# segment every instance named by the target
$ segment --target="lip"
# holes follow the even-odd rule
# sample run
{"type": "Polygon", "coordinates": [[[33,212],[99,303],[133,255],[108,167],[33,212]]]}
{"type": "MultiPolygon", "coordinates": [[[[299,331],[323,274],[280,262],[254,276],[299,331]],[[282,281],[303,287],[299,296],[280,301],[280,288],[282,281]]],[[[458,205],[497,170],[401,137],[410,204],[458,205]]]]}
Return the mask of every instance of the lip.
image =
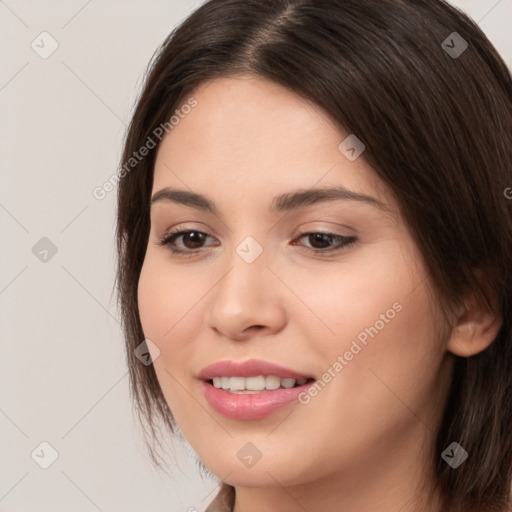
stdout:
{"type": "Polygon", "coordinates": [[[218,413],[230,418],[240,420],[254,420],[261,419],[293,403],[298,404],[299,395],[315,382],[314,377],[310,375],[301,373],[269,362],[257,360],[250,360],[241,362],[225,360],[210,365],[203,369],[197,377],[202,380],[201,387],[210,406],[218,413]],[[258,376],[261,375],[267,376],[272,375],[282,378],[292,378],[297,379],[304,378],[311,379],[303,385],[292,388],[272,390],[251,394],[241,394],[231,393],[215,387],[208,381],[219,376],[230,377],[234,376],[245,377],[258,376]]]}
{"type": "Polygon", "coordinates": [[[225,360],[217,362],[206,367],[199,373],[198,378],[201,380],[210,380],[214,377],[222,376],[229,377],[249,377],[262,375],[267,376],[273,375],[282,378],[293,378],[297,379],[304,378],[314,378],[314,376],[309,374],[304,374],[275,364],[267,361],[251,359],[246,361],[237,361],[225,360]]]}

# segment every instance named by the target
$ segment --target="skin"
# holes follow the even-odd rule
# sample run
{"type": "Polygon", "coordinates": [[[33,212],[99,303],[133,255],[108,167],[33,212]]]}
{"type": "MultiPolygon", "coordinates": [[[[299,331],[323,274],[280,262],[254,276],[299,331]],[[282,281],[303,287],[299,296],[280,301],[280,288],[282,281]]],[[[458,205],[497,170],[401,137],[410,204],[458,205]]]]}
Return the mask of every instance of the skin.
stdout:
{"type": "Polygon", "coordinates": [[[434,299],[424,261],[405,225],[391,191],[385,187],[362,157],[350,162],[337,148],[346,135],[324,111],[284,88],[249,75],[215,80],[193,92],[198,104],[163,140],[157,153],[152,194],[168,186],[204,194],[220,209],[217,215],[167,201],[155,202],[151,212],[151,230],[139,284],[138,298],[143,332],[161,351],[153,363],[162,391],[179,427],[202,461],[215,475],[236,487],[235,512],[348,510],[352,511],[438,511],[437,496],[427,504],[425,496],[434,480],[429,465],[435,433],[450,381],[454,354],[467,356],[485,349],[499,329],[500,319],[470,302],[453,316],[453,324],[445,329],[438,304],[434,299]],[[205,366],[220,360],[262,359],[320,378],[365,328],[372,326],[397,302],[403,307],[306,406],[296,402],[262,419],[249,421],[229,419],[214,411],[204,397],[197,375],[205,366]],[[375,197],[389,209],[389,213],[362,202],[337,200],[315,204],[289,213],[269,213],[270,198],[283,192],[338,185],[375,197]],[[195,253],[191,258],[173,254],[158,242],[174,227],[208,233],[203,242],[181,236],[174,246],[195,253]],[[322,255],[311,252],[315,248],[336,248],[336,239],[320,243],[302,233],[323,231],[357,238],[355,245],[322,255]],[[236,247],[250,235],[264,250],[250,265],[236,253],[236,247]],[[236,456],[247,442],[254,443],[263,457],[249,469],[236,456]]]}

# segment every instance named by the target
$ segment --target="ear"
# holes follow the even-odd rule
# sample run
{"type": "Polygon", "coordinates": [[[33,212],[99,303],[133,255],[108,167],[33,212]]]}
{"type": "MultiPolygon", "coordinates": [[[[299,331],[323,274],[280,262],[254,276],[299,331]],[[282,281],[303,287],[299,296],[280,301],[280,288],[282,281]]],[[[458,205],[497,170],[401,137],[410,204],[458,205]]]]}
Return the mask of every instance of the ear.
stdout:
{"type": "MultiPolygon", "coordinates": [[[[495,339],[501,327],[503,321],[497,301],[494,295],[488,286],[483,286],[490,304],[488,305],[477,299],[477,295],[473,292],[464,297],[464,305],[459,311],[456,316],[457,320],[447,344],[447,350],[456,355],[463,357],[470,357],[486,349],[495,339]]],[[[480,282],[485,284],[485,277],[479,272],[477,272],[480,282]]]]}

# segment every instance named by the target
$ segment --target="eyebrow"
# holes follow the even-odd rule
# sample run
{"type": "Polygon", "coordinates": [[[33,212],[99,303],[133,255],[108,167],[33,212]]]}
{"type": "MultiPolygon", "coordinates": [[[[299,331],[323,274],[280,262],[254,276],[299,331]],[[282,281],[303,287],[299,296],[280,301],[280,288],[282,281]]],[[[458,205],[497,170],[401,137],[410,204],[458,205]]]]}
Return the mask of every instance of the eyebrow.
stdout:
{"type": "MultiPolygon", "coordinates": [[[[371,196],[349,190],[341,186],[325,188],[301,189],[295,191],[279,195],[274,197],[269,208],[271,212],[282,212],[294,210],[307,207],[322,202],[339,200],[354,201],[365,203],[387,212],[392,212],[386,205],[377,199],[371,196]]],[[[209,212],[215,215],[220,214],[214,202],[203,195],[190,191],[167,188],[163,188],[153,195],[151,201],[152,205],[159,202],[171,202],[184,205],[209,212]]]]}

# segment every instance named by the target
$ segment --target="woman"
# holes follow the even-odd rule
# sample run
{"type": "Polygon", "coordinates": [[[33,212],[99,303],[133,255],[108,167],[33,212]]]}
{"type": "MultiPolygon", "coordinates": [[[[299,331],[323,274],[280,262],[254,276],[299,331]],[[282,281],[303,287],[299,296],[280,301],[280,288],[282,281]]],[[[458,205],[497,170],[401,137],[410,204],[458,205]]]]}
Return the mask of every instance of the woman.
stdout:
{"type": "Polygon", "coordinates": [[[118,282],[133,394],[142,423],[150,428],[148,444],[156,464],[158,455],[149,442],[157,439],[159,418],[170,432],[180,429],[205,466],[222,481],[220,492],[207,511],[420,511],[473,512],[510,510],[510,483],[512,476],[512,346],[511,323],[512,202],[506,192],[512,185],[512,81],[508,69],[479,28],[462,13],[440,0],[208,0],[168,36],[153,61],[126,137],[118,192],[118,282]],[[143,348],[150,351],[153,365],[138,359],[143,348]]]}

